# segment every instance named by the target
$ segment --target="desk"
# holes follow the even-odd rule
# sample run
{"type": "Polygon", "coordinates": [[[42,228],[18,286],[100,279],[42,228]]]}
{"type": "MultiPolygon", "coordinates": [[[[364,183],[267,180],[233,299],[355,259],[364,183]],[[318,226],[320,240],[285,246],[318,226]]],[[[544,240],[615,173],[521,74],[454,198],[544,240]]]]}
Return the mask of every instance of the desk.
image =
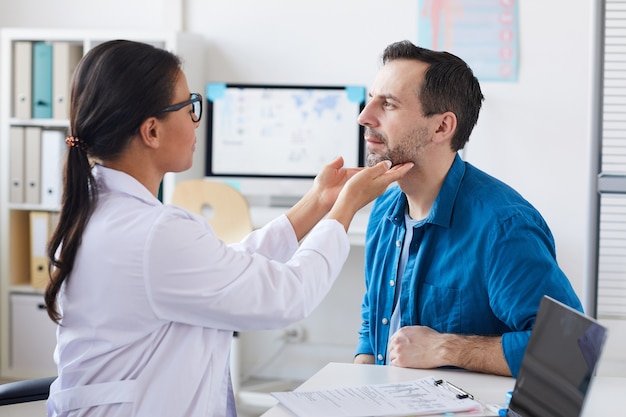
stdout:
{"type": "MultiPolygon", "coordinates": [[[[358,365],[346,363],[330,363],[296,389],[301,390],[313,390],[334,387],[406,381],[431,375],[437,378],[443,378],[467,390],[483,402],[498,404],[503,403],[506,392],[512,390],[515,382],[513,378],[504,377],[451,370],[422,370],[373,365],[358,365]]],[[[593,380],[590,393],[581,417],[616,416],[618,411],[623,409],[623,397],[626,392],[626,377],[597,376],[593,380]]],[[[22,417],[45,416],[45,401],[34,402],[0,407],[0,416],[22,417]]],[[[278,405],[264,413],[261,417],[294,417],[291,413],[278,405]]],[[[474,413],[470,416],[476,417],[480,415],[474,413]]]]}
{"type": "MultiPolygon", "coordinates": [[[[336,387],[397,382],[418,379],[428,376],[445,379],[469,392],[484,403],[497,404],[504,404],[506,392],[513,390],[515,382],[514,378],[475,373],[459,370],[451,370],[431,369],[423,370],[374,365],[359,365],[347,363],[330,363],[323,368],[300,386],[296,390],[309,390],[326,389],[336,387]]],[[[592,417],[614,415],[616,411],[623,409],[622,397],[626,391],[626,377],[607,377],[597,376],[593,381],[589,395],[582,417],[592,417]]],[[[293,417],[292,413],[278,405],[265,412],[261,417],[293,417]]],[[[495,414],[459,413],[454,416],[470,415],[474,416],[495,414]]]]}

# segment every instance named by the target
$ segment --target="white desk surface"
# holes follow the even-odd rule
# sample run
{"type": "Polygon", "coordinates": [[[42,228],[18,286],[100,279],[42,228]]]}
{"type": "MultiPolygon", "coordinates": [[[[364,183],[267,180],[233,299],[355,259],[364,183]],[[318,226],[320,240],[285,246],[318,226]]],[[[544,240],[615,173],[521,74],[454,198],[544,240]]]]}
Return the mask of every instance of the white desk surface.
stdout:
{"type": "MultiPolygon", "coordinates": [[[[296,389],[300,390],[308,390],[325,389],[335,387],[406,381],[432,375],[437,378],[443,378],[466,390],[485,403],[504,404],[506,392],[512,390],[515,382],[513,378],[503,377],[453,370],[422,370],[373,365],[357,365],[346,363],[330,363],[296,389]]],[[[591,390],[581,417],[591,417],[623,415],[623,398],[626,392],[626,377],[600,376],[595,377],[592,383],[591,390]]],[[[0,407],[0,417],[42,417],[46,415],[45,401],[34,402],[0,407]]],[[[261,417],[294,417],[291,413],[279,405],[264,413],[261,417]]],[[[473,413],[474,417],[480,414],[473,413]]],[[[456,417],[464,414],[455,414],[456,417]]]]}
{"type": "MultiPolygon", "coordinates": [[[[431,376],[444,379],[462,388],[484,403],[504,405],[506,393],[513,389],[515,382],[513,378],[476,373],[459,370],[437,369],[431,369],[423,370],[374,365],[359,365],[347,363],[330,363],[323,368],[300,386],[296,390],[314,390],[338,387],[406,381],[431,376]]],[[[593,381],[590,392],[583,411],[582,417],[593,417],[615,415],[615,412],[624,409],[622,398],[626,392],[626,377],[610,377],[596,376],[593,381]]],[[[293,414],[282,406],[278,405],[265,412],[261,417],[293,417],[293,414]]],[[[483,415],[498,415],[493,413],[477,414],[478,413],[465,414],[459,413],[454,416],[470,415],[474,416],[483,415]]]]}

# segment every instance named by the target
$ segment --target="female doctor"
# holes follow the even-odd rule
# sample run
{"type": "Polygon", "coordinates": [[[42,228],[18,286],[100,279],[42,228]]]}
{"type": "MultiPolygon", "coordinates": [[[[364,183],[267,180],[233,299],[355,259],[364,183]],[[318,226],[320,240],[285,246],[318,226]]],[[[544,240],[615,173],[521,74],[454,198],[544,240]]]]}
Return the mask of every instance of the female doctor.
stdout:
{"type": "Polygon", "coordinates": [[[321,170],[309,192],[291,210],[237,244],[228,247],[216,237],[206,220],[178,207],[163,205],[156,197],[164,173],[184,171],[191,166],[203,97],[190,91],[178,57],[146,44],[122,40],[106,42],[90,50],[78,65],[72,82],[69,144],[60,219],[49,244],[51,280],[44,294],[49,315],[58,325],[55,357],[59,376],[52,385],[48,405],[48,416],[197,416],[236,416],[228,363],[233,331],[279,328],[306,317],[325,297],[346,259],[349,249],[346,232],[354,214],[412,168],[408,163],[390,169],[387,161],[367,169],[345,169],[341,157],[321,170]]]}

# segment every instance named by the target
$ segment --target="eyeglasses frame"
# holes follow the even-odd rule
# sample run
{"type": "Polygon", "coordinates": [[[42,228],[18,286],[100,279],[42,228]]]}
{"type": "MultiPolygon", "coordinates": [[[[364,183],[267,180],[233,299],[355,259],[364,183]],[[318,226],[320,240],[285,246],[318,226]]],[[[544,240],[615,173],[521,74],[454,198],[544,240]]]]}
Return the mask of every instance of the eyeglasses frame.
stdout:
{"type": "Polygon", "coordinates": [[[174,104],[165,108],[160,112],[172,112],[177,111],[187,106],[195,103],[199,103],[200,109],[198,119],[194,120],[195,116],[195,112],[191,111],[190,115],[192,122],[197,123],[201,120],[203,108],[203,98],[201,94],[197,93],[191,93],[190,99],[180,103],[174,104]]]}

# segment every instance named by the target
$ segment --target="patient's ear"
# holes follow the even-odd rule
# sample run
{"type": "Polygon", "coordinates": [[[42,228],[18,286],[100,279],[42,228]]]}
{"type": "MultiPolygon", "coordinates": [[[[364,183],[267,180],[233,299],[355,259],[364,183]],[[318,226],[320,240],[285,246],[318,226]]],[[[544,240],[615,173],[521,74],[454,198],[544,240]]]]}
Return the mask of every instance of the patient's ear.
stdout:
{"type": "Polygon", "coordinates": [[[439,119],[439,124],[435,130],[435,134],[434,141],[441,143],[445,141],[451,141],[457,127],[457,120],[456,115],[452,112],[448,111],[438,115],[439,119]]]}

